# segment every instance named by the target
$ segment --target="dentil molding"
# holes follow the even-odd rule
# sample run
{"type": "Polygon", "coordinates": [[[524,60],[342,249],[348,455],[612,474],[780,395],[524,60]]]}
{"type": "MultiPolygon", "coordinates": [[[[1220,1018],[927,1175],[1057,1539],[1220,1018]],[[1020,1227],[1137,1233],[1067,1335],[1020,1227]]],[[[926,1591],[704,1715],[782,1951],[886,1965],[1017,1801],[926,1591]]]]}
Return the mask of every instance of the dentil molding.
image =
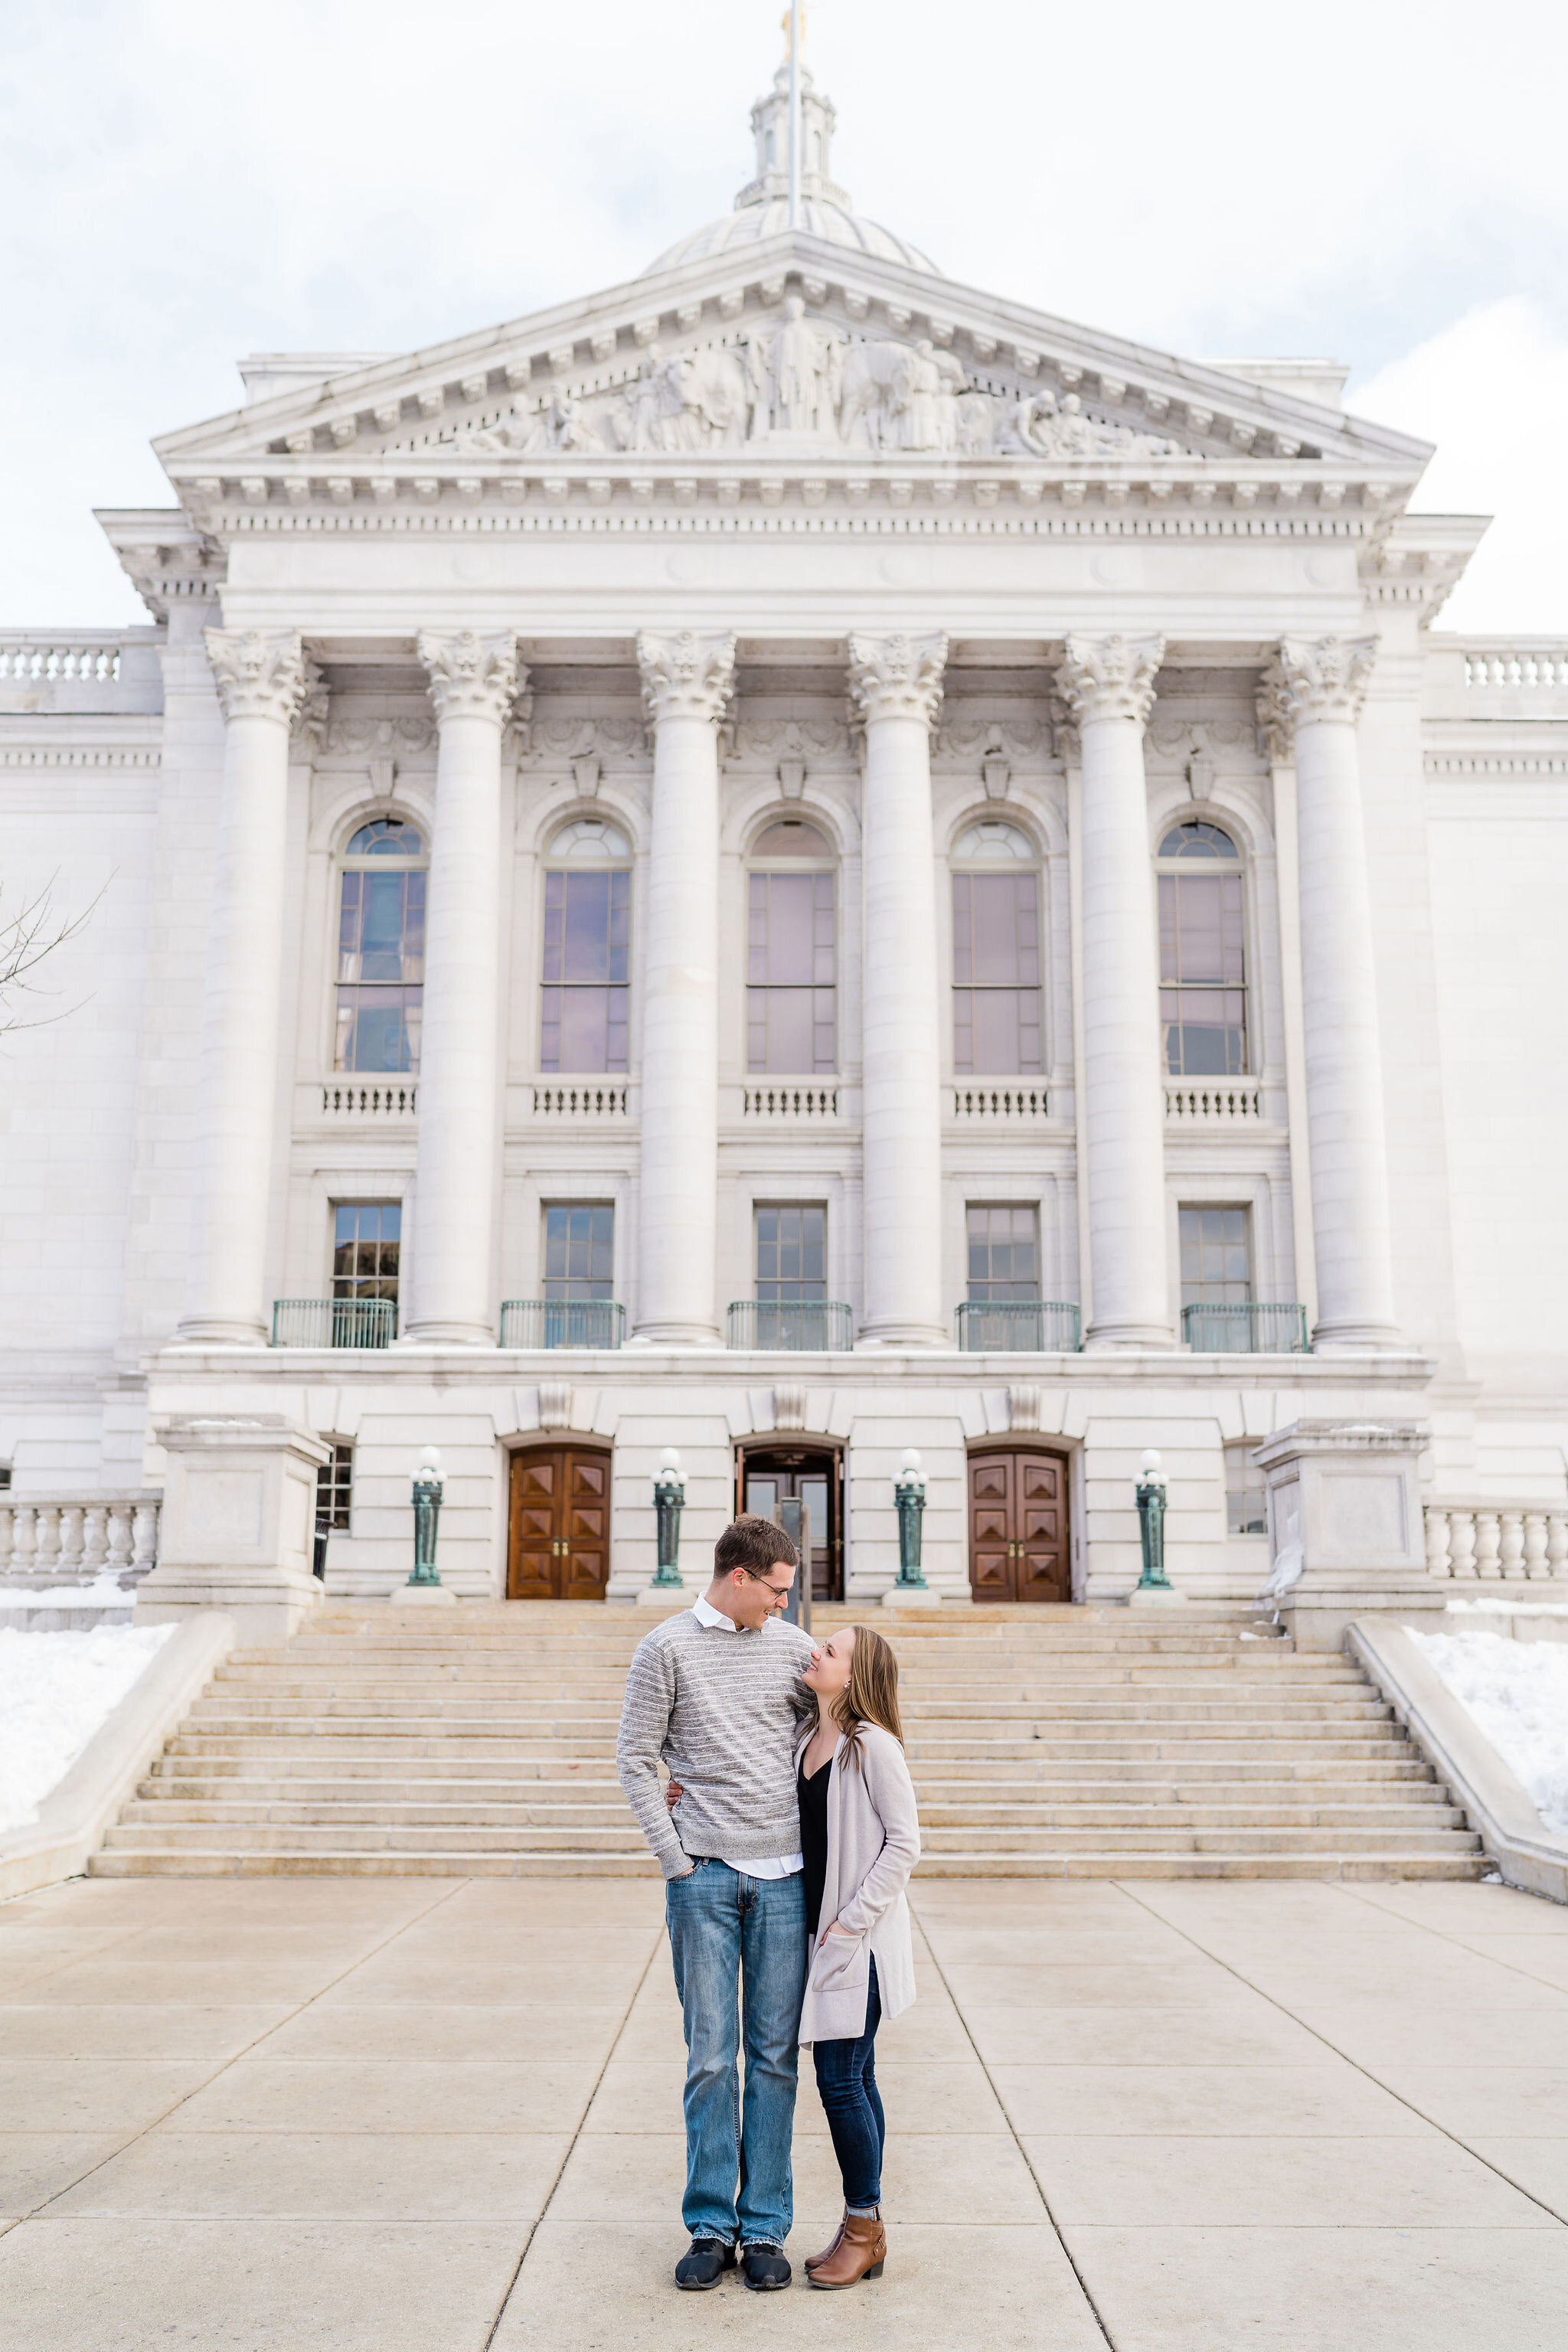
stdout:
{"type": "Polygon", "coordinates": [[[1056,683],[1071,722],[1079,728],[1104,719],[1129,720],[1142,727],[1147,721],[1154,701],[1155,679],[1164,651],[1164,639],[1159,635],[1131,640],[1116,634],[1100,639],[1075,635],[1068,637],[1065,658],[1055,673],[1056,683]]]}
{"type": "Polygon", "coordinates": [[[716,723],[723,718],[733,691],[736,639],[732,633],[707,634],[689,630],[668,635],[647,631],[638,634],[637,648],[645,707],[653,725],[672,718],[693,718],[716,723]]]}
{"type": "Polygon", "coordinates": [[[900,632],[879,637],[858,632],[849,635],[849,700],[857,722],[864,726],[884,719],[916,719],[934,730],[942,698],[942,677],[949,645],[945,632],[912,636],[900,632]]]}

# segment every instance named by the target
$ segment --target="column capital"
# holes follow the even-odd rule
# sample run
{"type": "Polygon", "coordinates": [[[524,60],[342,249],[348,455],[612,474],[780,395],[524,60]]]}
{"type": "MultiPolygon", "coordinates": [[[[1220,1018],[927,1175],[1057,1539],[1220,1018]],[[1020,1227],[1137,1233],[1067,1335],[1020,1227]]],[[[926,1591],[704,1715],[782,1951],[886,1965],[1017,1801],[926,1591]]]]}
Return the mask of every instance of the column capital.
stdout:
{"type": "Polygon", "coordinates": [[[1291,637],[1281,640],[1265,672],[1257,700],[1259,724],[1273,757],[1289,759],[1298,725],[1325,720],[1355,723],[1378,651],[1379,639],[1373,636],[1347,640],[1331,636],[1315,641],[1291,637]]]}
{"type": "Polygon", "coordinates": [[[305,656],[300,632],[230,631],[207,626],[202,633],[226,719],[258,715],[292,727],[308,698],[321,693],[319,669],[305,656]]]}
{"type": "Polygon", "coordinates": [[[1131,720],[1141,727],[1146,723],[1155,698],[1154,680],[1164,652],[1164,639],[1158,635],[1134,639],[1113,635],[1101,638],[1068,635],[1065,658],[1055,673],[1056,684],[1073,723],[1079,727],[1101,719],[1131,720]]]}
{"type": "Polygon", "coordinates": [[[489,719],[499,729],[508,721],[521,691],[527,686],[527,671],[519,666],[515,633],[479,634],[470,630],[449,632],[425,629],[418,634],[418,657],[429,675],[428,692],[440,724],[453,717],[475,717],[489,719]]]}
{"type": "Polygon", "coordinates": [[[722,719],[732,693],[736,640],[733,633],[702,633],[686,629],[669,635],[647,630],[638,633],[637,651],[646,712],[653,725],[669,718],[693,718],[716,723],[722,719]]]}
{"type": "Polygon", "coordinates": [[[942,677],[950,641],[943,632],[912,637],[900,631],[880,637],[855,631],[848,637],[850,700],[855,718],[862,725],[879,719],[910,718],[921,720],[929,730],[935,727],[943,695],[942,677]]]}

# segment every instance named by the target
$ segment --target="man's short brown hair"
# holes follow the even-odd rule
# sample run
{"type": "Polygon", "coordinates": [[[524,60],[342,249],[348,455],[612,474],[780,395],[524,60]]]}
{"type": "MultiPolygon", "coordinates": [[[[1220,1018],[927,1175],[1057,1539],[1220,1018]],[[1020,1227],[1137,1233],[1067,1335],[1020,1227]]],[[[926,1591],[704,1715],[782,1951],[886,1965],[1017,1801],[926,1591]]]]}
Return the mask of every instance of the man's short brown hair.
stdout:
{"type": "Polygon", "coordinates": [[[758,1515],[743,1514],[737,1517],[722,1533],[715,1548],[715,1574],[722,1576],[740,1569],[757,1576],[777,1562],[798,1568],[798,1556],[795,1546],[780,1524],[758,1515]]]}

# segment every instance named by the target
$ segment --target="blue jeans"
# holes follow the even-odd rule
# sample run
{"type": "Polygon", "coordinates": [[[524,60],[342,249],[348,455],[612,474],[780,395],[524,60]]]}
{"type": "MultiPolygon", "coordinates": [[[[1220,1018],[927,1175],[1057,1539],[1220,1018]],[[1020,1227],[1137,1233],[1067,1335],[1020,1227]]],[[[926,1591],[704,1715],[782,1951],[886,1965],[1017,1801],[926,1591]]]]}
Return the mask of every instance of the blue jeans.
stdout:
{"type": "Polygon", "coordinates": [[[858,2038],[819,2041],[813,2045],[816,2081],[842,2176],[846,2207],[868,2212],[880,2204],[882,2156],[886,2136],[884,2114],[874,2074],[875,2037],[881,2016],[875,1960],[871,1958],[866,2028],[858,2038]]]}
{"type": "Polygon", "coordinates": [[[797,2037],[807,1962],[804,1877],[757,1881],[710,1858],[667,1885],[667,1920],[689,2054],[684,2102],[689,2173],[681,2216],[689,2233],[734,2244],[783,2246],[793,2223],[792,2143],[798,2054],[797,2037]],[[743,2033],[745,2067],[742,2096],[738,2063],[743,2033]]]}

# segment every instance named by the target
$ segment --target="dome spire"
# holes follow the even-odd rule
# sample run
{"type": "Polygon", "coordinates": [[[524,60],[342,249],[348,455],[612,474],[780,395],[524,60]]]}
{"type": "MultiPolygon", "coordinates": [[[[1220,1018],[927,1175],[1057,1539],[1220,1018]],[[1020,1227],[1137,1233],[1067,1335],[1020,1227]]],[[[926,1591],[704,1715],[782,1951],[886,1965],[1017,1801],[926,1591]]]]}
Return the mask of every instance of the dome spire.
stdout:
{"type": "Polygon", "coordinates": [[[796,65],[798,121],[795,171],[792,176],[789,131],[792,65],[787,58],[777,69],[770,93],[752,106],[751,120],[756,144],[755,176],[735,196],[736,210],[773,200],[793,204],[796,218],[790,225],[798,226],[801,206],[814,201],[826,201],[851,210],[849,195],[830,178],[830,146],[837,116],[831,101],[816,93],[810,72],[802,62],[796,65]]]}

